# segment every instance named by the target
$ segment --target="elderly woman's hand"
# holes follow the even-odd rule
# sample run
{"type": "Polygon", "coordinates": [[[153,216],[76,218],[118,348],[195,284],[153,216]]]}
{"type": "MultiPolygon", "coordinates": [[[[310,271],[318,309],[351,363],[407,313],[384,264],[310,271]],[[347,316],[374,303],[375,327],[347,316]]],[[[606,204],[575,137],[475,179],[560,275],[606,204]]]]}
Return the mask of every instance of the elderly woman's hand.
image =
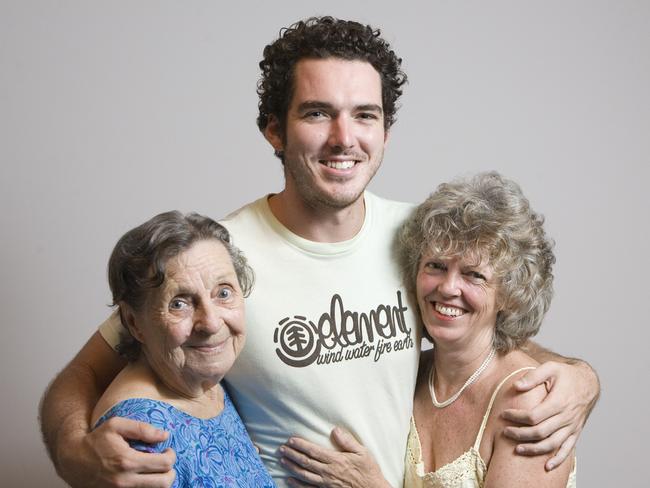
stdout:
{"type": "Polygon", "coordinates": [[[284,467],[301,479],[290,479],[289,484],[293,487],[299,487],[320,486],[328,488],[347,488],[383,487],[390,488],[390,484],[385,480],[378,465],[367,449],[361,444],[346,430],[340,427],[335,427],[332,431],[331,435],[333,442],[340,450],[328,449],[297,437],[290,438],[280,449],[282,456],[280,460],[284,467]]]}
{"type": "Polygon", "coordinates": [[[503,418],[524,425],[520,427],[508,427],[503,431],[506,436],[524,443],[517,446],[517,453],[525,455],[537,455],[552,452],[556,452],[546,463],[545,468],[550,471],[565,461],[573,449],[589,414],[599,396],[599,383],[596,373],[587,363],[580,361],[573,361],[566,363],[547,361],[515,383],[515,387],[520,391],[527,391],[545,382],[549,393],[539,405],[531,410],[507,410],[503,412],[503,418]]]}

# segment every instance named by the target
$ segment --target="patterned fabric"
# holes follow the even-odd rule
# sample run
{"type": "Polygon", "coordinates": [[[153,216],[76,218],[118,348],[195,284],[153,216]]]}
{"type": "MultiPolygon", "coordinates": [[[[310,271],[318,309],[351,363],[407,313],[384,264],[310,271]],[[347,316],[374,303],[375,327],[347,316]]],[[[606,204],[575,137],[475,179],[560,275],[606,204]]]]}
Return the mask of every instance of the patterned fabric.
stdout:
{"type": "Polygon", "coordinates": [[[122,417],[149,423],[156,427],[171,432],[167,440],[154,445],[131,441],[131,446],[143,452],[161,452],[170,446],[176,453],[177,459],[175,464],[176,478],[172,488],[189,487],[201,487],[205,488],[228,487],[247,488],[251,487],[270,488],[275,486],[255,449],[241,420],[228,395],[224,390],[224,409],[218,416],[208,419],[196,418],[164,402],[142,398],[127,399],[115,405],[97,421],[96,428],[111,417],[122,417]]]}
{"type": "MultiPolygon", "coordinates": [[[[531,367],[525,367],[512,372],[501,381],[494,391],[483,418],[482,423],[473,446],[453,461],[442,466],[433,472],[426,472],[423,461],[421,444],[414,419],[411,417],[405,464],[404,488],[483,488],[486,474],[488,469],[479,452],[480,443],[494,402],[498,392],[506,381],[514,375],[524,370],[535,369],[531,367]]],[[[566,488],[576,488],[576,464],[574,459],[574,466],[567,482],[566,488]]]]}

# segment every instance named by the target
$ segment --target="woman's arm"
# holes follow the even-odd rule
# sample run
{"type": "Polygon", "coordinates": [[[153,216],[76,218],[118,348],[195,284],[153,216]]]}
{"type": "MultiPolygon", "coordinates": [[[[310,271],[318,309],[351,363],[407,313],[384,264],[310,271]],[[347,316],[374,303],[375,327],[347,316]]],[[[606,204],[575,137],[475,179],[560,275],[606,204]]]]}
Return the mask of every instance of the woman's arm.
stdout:
{"type": "Polygon", "coordinates": [[[308,487],[316,485],[321,487],[330,488],[346,487],[351,488],[364,488],[368,487],[383,488],[393,488],[384,478],[380,468],[368,450],[361,444],[346,430],[340,427],[335,427],[331,434],[332,442],[341,450],[336,450],[322,447],[298,437],[292,437],[280,449],[282,465],[297,477],[288,481],[291,487],[308,487]]]}
{"type": "MultiPolygon", "coordinates": [[[[503,428],[507,425],[501,416],[495,416],[494,441],[485,481],[485,488],[512,488],[524,486],[534,486],[538,488],[562,488],[566,487],[568,476],[573,467],[573,454],[569,462],[564,463],[555,470],[549,471],[545,470],[545,459],[544,455],[520,456],[515,453],[516,441],[502,435],[503,428]]],[[[502,412],[507,409],[526,410],[531,408],[543,401],[548,394],[543,386],[538,386],[524,393],[518,392],[511,382],[504,387],[504,392],[500,394],[494,407],[494,412],[502,412]]]]}
{"type": "Polygon", "coordinates": [[[173,483],[175,455],[172,451],[160,454],[145,454],[130,448],[124,437],[151,443],[162,441],[167,437],[166,433],[158,430],[147,424],[119,418],[112,419],[91,432],[89,423],[94,406],[104,390],[124,365],[123,361],[96,331],[76,356],[53,381],[44,394],[40,408],[41,427],[44,441],[58,474],[73,487],[104,486],[135,486],[166,487],[173,483]],[[141,473],[156,473],[150,476],[141,473]]]}
{"type": "Polygon", "coordinates": [[[600,386],[597,374],[586,362],[578,359],[564,357],[545,349],[530,340],[522,350],[542,364],[515,383],[515,388],[522,393],[541,385],[546,385],[549,393],[538,405],[532,405],[528,408],[511,408],[503,412],[504,418],[521,425],[517,427],[511,426],[504,431],[505,435],[518,443],[516,450],[518,454],[533,456],[554,452],[553,456],[546,462],[546,469],[551,470],[563,463],[572,451],[588,417],[600,394],[600,386]]]}

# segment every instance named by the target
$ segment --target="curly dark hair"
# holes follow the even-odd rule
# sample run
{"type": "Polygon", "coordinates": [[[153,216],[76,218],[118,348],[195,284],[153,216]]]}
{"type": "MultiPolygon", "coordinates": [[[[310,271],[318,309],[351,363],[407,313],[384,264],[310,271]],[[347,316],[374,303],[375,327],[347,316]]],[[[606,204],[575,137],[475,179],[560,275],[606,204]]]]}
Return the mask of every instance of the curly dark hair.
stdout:
{"type": "Polygon", "coordinates": [[[270,114],[276,116],[284,133],[288,108],[294,89],[293,74],[296,63],[304,58],[321,59],[333,57],[349,60],[361,60],[370,63],[379,73],[382,84],[382,100],[384,116],[384,125],[386,130],[394,123],[397,106],[396,102],[402,93],[401,87],[407,82],[407,76],[401,69],[401,60],[390,47],[389,43],[380,37],[380,30],[357,22],[337,19],[330,16],[310,18],[296,22],[288,28],[283,28],[278,39],[264,48],[263,59],[259,64],[262,74],[258,83],[257,92],[259,96],[259,114],[257,120],[258,127],[262,132],[266,128],[270,114]]]}

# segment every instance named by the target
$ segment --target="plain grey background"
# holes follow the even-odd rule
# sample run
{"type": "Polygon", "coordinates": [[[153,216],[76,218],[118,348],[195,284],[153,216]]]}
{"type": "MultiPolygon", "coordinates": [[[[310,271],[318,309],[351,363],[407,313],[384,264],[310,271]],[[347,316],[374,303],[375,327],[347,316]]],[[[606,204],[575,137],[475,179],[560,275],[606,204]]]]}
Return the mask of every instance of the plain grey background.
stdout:
{"type": "Polygon", "coordinates": [[[34,1],[0,1],[0,172],[2,305],[0,485],[13,487],[64,486],[56,479],[40,440],[36,419],[38,399],[52,376],[73,356],[109,312],[105,267],[110,250],[122,232],[167,209],[196,210],[216,218],[282,186],[281,167],[255,126],[257,66],[263,46],[276,37],[280,28],[310,14],[330,14],[378,25],[403,59],[409,79],[383,165],[371,187],[383,197],[419,202],[440,183],[460,174],[495,169],[519,181],[535,208],[546,215],[548,232],[557,240],[556,297],[538,340],[559,352],[587,359],[601,373],[602,397],[578,445],[578,479],[581,486],[647,486],[643,441],[650,437],[648,414],[648,282],[650,275],[646,189],[650,174],[650,1],[368,1],[292,2],[34,1]]]}

